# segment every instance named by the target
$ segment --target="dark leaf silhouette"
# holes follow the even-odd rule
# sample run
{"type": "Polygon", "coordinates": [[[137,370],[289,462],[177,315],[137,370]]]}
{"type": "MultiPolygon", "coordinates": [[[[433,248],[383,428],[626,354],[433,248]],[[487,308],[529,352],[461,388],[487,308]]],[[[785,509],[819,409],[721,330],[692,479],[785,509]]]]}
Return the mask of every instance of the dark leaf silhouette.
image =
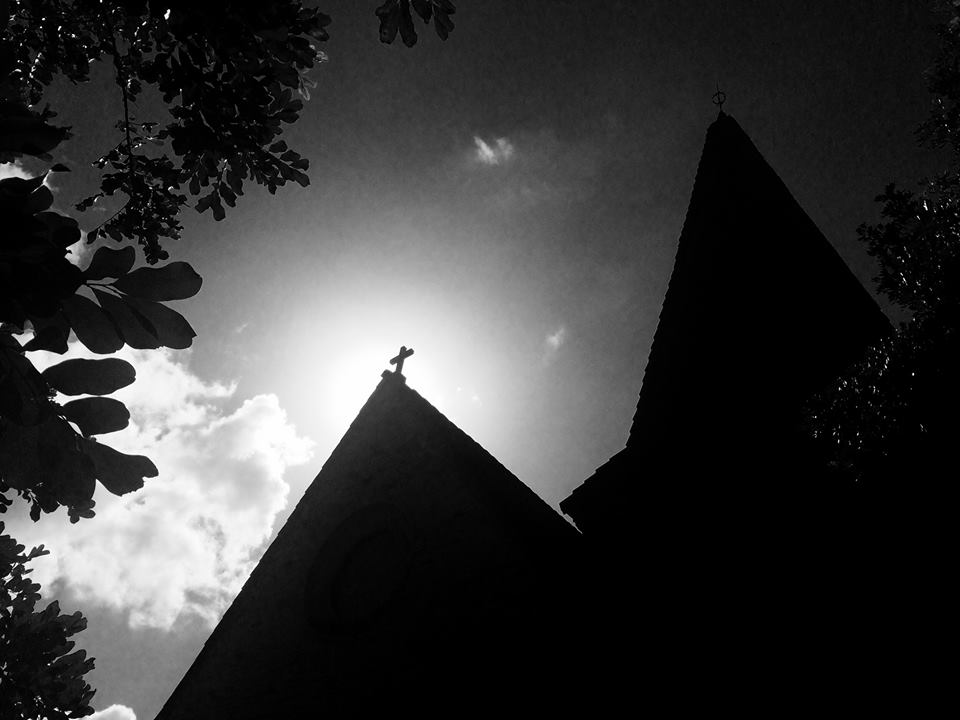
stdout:
{"type": "Polygon", "coordinates": [[[125,454],[94,440],[83,438],[82,443],[83,450],[92,460],[95,468],[97,480],[110,492],[116,495],[122,495],[136,490],[143,486],[143,479],[157,477],[158,471],[154,464],[145,456],[125,454]]]}
{"type": "Polygon", "coordinates": [[[416,44],[418,37],[414,26],[409,3],[405,2],[400,5],[399,30],[404,44],[408,47],[412,47],[416,44]]]}
{"type": "Polygon", "coordinates": [[[116,280],[113,284],[117,289],[133,297],[157,301],[177,300],[191,297],[199,291],[202,284],[202,277],[186,262],[174,262],[158,268],[141,267],[116,280]]]}
{"type": "Polygon", "coordinates": [[[53,212],[38,212],[34,217],[46,226],[46,235],[50,242],[59,247],[66,248],[81,240],[81,232],[75,219],[53,212]]]}
{"type": "Polygon", "coordinates": [[[49,209],[53,203],[53,193],[45,186],[41,185],[34,190],[26,197],[24,209],[29,213],[37,214],[49,209]]]}
{"type": "Polygon", "coordinates": [[[400,0],[387,0],[381,6],[376,9],[375,13],[380,19],[380,41],[387,44],[392,43],[396,36],[400,25],[400,0]]]}
{"type": "Polygon", "coordinates": [[[61,505],[66,505],[72,517],[75,509],[81,510],[90,507],[95,486],[93,462],[81,452],[78,445],[79,437],[70,425],[62,418],[51,414],[42,424],[26,427],[6,423],[0,436],[0,458],[3,458],[4,482],[18,490],[29,490],[33,497],[37,511],[53,512],[61,505]]]}
{"type": "Polygon", "coordinates": [[[414,46],[418,40],[412,18],[411,7],[428,24],[432,18],[436,33],[444,41],[455,27],[450,15],[455,14],[455,5],[449,0],[387,0],[374,12],[380,20],[380,41],[388,44],[392,43],[399,31],[404,44],[408,47],[414,46]]]}
{"type": "Polygon", "coordinates": [[[126,301],[133,310],[148,321],[153,328],[160,345],[173,349],[184,349],[191,346],[196,333],[184,317],[175,311],[159,303],[132,297],[127,297],[126,301]]]}
{"type": "Polygon", "coordinates": [[[105,395],[127,386],[135,380],[135,370],[129,362],[116,358],[106,358],[98,360],[78,359],[67,360],[46,369],[41,375],[48,384],[65,395],[105,395]]]}
{"type": "Polygon", "coordinates": [[[425,23],[429,23],[432,16],[432,4],[430,0],[412,0],[413,7],[417,14],[422,18],[425,23]]]}
{"type": "Polygon", "coordinates": [[[135,261],[135,250],[131,245],[117,250],[111,248],[103,247],[97,249],[89,265],[83,272],[84,279],[90,281],[102,280],[108,277],[117,278],[122,277],[130,271],[135,261]]]}
{"type": "Polygon", "coordinates": [[[147,318],[133,309],[125,300],[113,294],[95,289],[94,293],[102,308],[111,318],[127,345],[136,349],[155,349],[161,346],[156,330],[147,318]]]}
{"type": "MultiPolygon", "coordinates": [[[[53,323],[36,326],[34,338],[24,345],[24,351],[30,351],[43,350],[60,354],[65,353],[68,349],[69,325],[64,318],[62,323],[53,323]]],[[[56,316],[62,318],[60,313],[56,316]]]]}
{"type": "Polygon", "coordinates": [[[29,361],[23,356],[19,344],[9,335],[0,334],[0,418],[7,418],[20,425],[34,425],[40,423],[49,415],[50,405],[47,394],[47,388],[43,378],[29,361]]]}
{"type": "Polygon", "coordinates": [[[124,428],[129,424],[130,413],[124,404],[116,399],[100,397],[90,397],[71,401],[63,405],[61,409],[66,419],[76,424],[83,435],[93,435],[114,432],[124,428]]]}
{"type": "Polygon", "coordinates": [[[49,152],[70,135],[66,128],[52,126],[46,121],[53,113],[37,113],[22,104],[6,100],[0,100],[0,162],[10,162],[20,155],[28,155],[45,159],[49,158],[49,152]]]}
{"type": "Polygon", "coordinates": [[[455,27],[454,23],[450,16],[455,13],[455,6],[448,0],[432,0],[434,7],[434,26],[437,34],[442,40],[446,40],[455,27]]]}
{"type": "Polygon", "coordinates": [[[118,333],[112,321],[98,305],[87,298],[80,295],[73,295],[61,301],[62,309],[70,325],[80,342],[94,353],[103,354],[108,354],[118,351],[123,345],[123,340],[118,333]]]}

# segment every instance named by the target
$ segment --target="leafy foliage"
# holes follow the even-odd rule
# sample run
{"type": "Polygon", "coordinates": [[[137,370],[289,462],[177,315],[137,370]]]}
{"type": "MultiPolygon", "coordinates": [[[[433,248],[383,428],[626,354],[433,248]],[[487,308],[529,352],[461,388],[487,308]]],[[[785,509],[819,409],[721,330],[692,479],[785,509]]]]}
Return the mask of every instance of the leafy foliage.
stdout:
{"type": "Polygon", "coordinates": [[[151,265],[168,257],[161,240],[179,238],[182,228],[177,215],[193,196],[197,211],[211,210],[216,220],[225,217],[224,205],[234,206],[246,179],[266,186],[271,193],[290,180],[306,186],[308,162],[278,138],[284,125],[298,120],[309,79],[306,73],[325,57],[313,43],[328,40],[329,17],[294,0],[266,3],[116,2],[36,0],[16,4],[9,30],[16,51],[12,73],[23,85],[30,102],[38,102],[44,88],[58,72],[77,82],[87,80],[91,63],[104,58],[112,63],[122,101],[123,117],[115,124],[121,138],[93,164],[104,171],[99,191],[77,204],[77,210],[86,210],[102,198],[122,194],[126,199],[122,209],[90,234],[90,242],[102,234],[116,241],[137,240],[151,265]],[[137,118],[133,112],[139,96],[151,88],[169,108],[172,121],[165,124],[137,118]]]}
{"type": "MultiPolygon", "coordinates": [[[[12,504],[11,494],[27,501],[33,519],[64,506],[72,523],[92,516],[97,481],[116,496],[131,492],[159,473],[148,457],[120,453],[94,437],[124,428],[130,415],[121,401],[103,396],[134,382],[134,368],[121,359],[67,360],[39,372],[30,357],[37,351],[65,354],[71,333],[94,354],[112,354],[125,345],[139,349],[188,348],[196,334],[183,316],[163,303],[193,297],[203,280],[186,262],[170,262],[163,243],[181,237],[180,211],[189,204],[221,221],[252,181],[273,192],[290,181],[307,187],[309,162],[280,138],[284,125],[297,121],[314,83],[307,73],[326,57],[313,43],[327,40],[328,16],[297,1],[204,3],[175,0],[0,0],[0,164],[27,156],[52,162],[51,152],[72,135],[68,128],[53,126],[54,111],[34,108],[57,74],[79,83],[88,80],[92,62],[109,61],[115,75],[122,117],[117,122],[118,141],[92,163],[102,171],[98,190],[74,206],[81,213],[106,197],[122,196],[121,208],[86,235],[88,244],[103,239],[140,244],[147,266],[137,268],[135,247],[98,248],[85,271],[67,261],[68,247],[82,240],[77,221],[56,211],[45,177],[0,179],[0,374],[0,513],[12,504]],[[161,97],[171,116],[166,123],[136,118],[136,102],[146,92],[161,97]],[[57,395],[82,396],[61,404],[57,395]]],[[[42,547],[25,554],[0,527],[0,717],[61,719],[89,715],[93,692],[81,678],[94,664],[67,639],[86,625],[81,615],[61,616],[56,602],[35,613],[39,587],[26,579],[25,563],[43,553],[42,547]]],[[[453,5],[446,0],[413,0],[414,9],[444,40],[452,29],[453,5]]],[[[397,17],[388,1],[381,10],[381,39],[397,17]]],[[[417,41],[411,26],[395,20],[407,46],[417,41]]],[[[409,13],[409,2],[402,0],[395,9],[409,13]]],[[[50,172],[69,170],[56,163],[50,172]]]]}
{"type": "Polygon", "coordinates": [[[418,38],[410,8],[428,25],[432,18],[436,34],[444,41],[455,27],[450,15],[455,14],[455,7],[450,0],[387,0],[375,11],[380,20],[380,42],[391,44],[399,31],[403,42],[409,48],[417,43],[418,38]]]}
{"type": "MultiPolygon", "coordinates": [[[[313,43],[327,40],[330,17],[295,0],[269,3],[105,2],[98,0],[36,0],[12,3],[0,53],[0,160],[9,161],[26,153],[43,159],[70,133],[49,123],[55,113],[30,109],[58,73],[77,83],[88,79],[92,62],[110,62],[119,92],[118,142],[92,163],[102,171],[99,190],[75,206],[82,212],[104,198],[120,194],[126,200],[115,214],[88,234],[87,243],[102,237],[141,245],[148,267],[135,268],[135,249],[99,247],[83,272],[66,260],[67,248],[82,238],[77,221],[52,210],[53,195],[40,178],[0,180],[0,208],[8,233],[0,247],[0,496],[13,490],[30,502],[33,516],[65,505],[72,521],[92,515],[95,478],[113,492],[129,492],[158,471],[143,457],[121,462],[88,437],[119,427],[121,415],[113,404],[96,401],[59,405],[55,395],[105,395],[132,381],[134,370],[120,360],[70,360],[38,373],[29,357],[33,351],[65,352],[71,331],[92,353],[111,354],[125,345],[138,349],[189,348],[196,333],[184,317],[163,303],[188,298],[200,291],[201,277],[185,262],[150,267],[169,258],[162,242],[180,237],[179,212],[194,198],[194,207],[221,220],[236,203],[248,180],[265,186],[271,194],[290,180],[306,187],[308,163],[280,137],[284,125],[297,121],[313,84],[307,73],[325,57],[313,43]],[[138,98],[148,91],[160,96],[169,109],[169,123],[138,119],[134,113],[138,98]]],[[[383,42],[391,42],[398,31],[408,47],[416,42],[410,8],[444,40],[453,28],[454,5],[448,0],[388,0],[377,9],[383,42]]]]}
{"type": "Polygon", "coordinates": [[[95,691],[83,679],[84,674],[94,667],[93,658],[87,658],[85,650],[74,650],[75,642],[69,638],[86,628],[86,621],[79,612],[68,615],[62,614],[56,600],[41,611],[36,611],[40,586],[29,579],[29,561],[48,553],[42,545],[29,551],[4,532],[4,524],[0,522],[0,657],[0,716],[11,720],[43,718],[58,720],[83,717],[94,713],[90,703],[95,691]]]}
{"type": "Polygon", "coordinates": [[[146,457],[122,455],[88,437],[121,429],[130,417],[119,401],[92,397],[60,405],[54,395],[107,395],[131,383],[136,378],[133,367],[121,359],[67,360],[38,373],[28,355],[38,350],[65,353],[70,331],[93,353],[110,354],[123,346],[184,348],[190,346],[195,333],[185,318],[162,302],[189,298],[198,292],[203,281],[187,262],[174,262],[162,266],[134,268],[134,248],[98,248],[85,271],[67,261],[67,248],[81,238],[76,221],[50,210],[52,195],[40,177],[29,180],[12,178],[0,181],[0,208],[10,230],[0,248],[0,316],[4,321],[0,328],[0,496],[12,490],[29,501],[33,517],[65,506],[72,521],[93,515],[95,480],[119,495],[141,487],[144,478],[158,475],[155,467],[146,457]],[[32,331],[33,338],[22,344],[16,339],[32,331]]]}
{"type": "Polygon", "coordinates": [[[945,8],[949,14],[940,30],[941,50],[927,78],[934,97],[931,116],[920,128],[919,135],[928,145],[950,148],[955,164],[947,171],[922,183],[917,191],[902,190],[891,184],[875,199],[882,204],[882,222],[858,228],[860,239],[879,263],[878,289],[913,316],[911,320],[872,348],[854,370],[813,401],[809,417],[812,434],[829,442],[834,464],[855,478],[875,483],[898,482],[908,468],[916,475],[936,475],[936,465],[948,455],[948,445],[958,429],[955,408],[960,398],[960,383],[956,371],[960,364],[960,163],[960,12],[955,2],[945,8]]]}

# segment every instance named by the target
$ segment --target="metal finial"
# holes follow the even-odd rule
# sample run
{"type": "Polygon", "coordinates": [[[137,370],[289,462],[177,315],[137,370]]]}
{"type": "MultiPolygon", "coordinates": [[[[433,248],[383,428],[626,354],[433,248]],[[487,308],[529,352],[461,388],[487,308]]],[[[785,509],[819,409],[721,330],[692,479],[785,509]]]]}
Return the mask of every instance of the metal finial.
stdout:
{"type": "Polygon", "coordinates": [[[718,107],[721,112],[723,104],[726,100],[726,93],[721,90],[718,82],[716,93],[712,97],[712,103],[718,107]]]}

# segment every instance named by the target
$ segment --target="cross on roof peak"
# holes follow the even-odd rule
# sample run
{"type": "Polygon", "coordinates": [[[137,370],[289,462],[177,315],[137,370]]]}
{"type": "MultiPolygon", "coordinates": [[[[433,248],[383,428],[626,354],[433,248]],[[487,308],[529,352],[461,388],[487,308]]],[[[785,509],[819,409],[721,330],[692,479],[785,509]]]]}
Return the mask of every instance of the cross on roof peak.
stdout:
{"type": "Polygon", "coordinates": [[[396,365],[396,370],[393,372],[397,375],[402,375],[403,364],[406,358],[414,354],[414,350],[406,348],[406,346],[401,346],[400,350],[397,356],[396,356],[388,362],[392,365],[396,365]]]}
{"type": "Polygon", "coordinates": [[[727,94],[720,88],[719,81],[717,84],[717,90],[712,97],[712,101],[714,105],[718,107],[719,112],[723,113],[722,107],[727,98],[727,94]]]}

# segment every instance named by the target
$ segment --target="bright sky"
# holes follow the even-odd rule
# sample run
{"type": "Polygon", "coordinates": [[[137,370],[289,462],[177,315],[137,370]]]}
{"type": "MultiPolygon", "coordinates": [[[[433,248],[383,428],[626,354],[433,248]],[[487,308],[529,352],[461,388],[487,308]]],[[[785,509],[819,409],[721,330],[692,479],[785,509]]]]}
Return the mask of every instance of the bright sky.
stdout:
{"type": "MultiPolygon", "coordinates": [[[[64,515],[11,523],[21,542],[46,542],[54,554],[38,564],[37,576],[68,610],[82,609],[91,622],[81,641],[98,660],[92,678],[103,720],[152,719],[260,554],[346,429],[402,343],[416,350],[404,367],[408,382],[554,507],[625,442],[707,127],[716,112],[710,101],[718,80],[728,94],[727,106],[799,201],[866,284],[874,271],[856,242],[855,227],[876,214],[872,199],[890,179],[910,180],[932,170],[913,146],[912,129],[925,115],[927,97],[920,78],[933,42],[922,3],[696,2],[459,1],[456,30],[445,44],[426,31],[414,50],[379,45],[373,4],[341,1],[322,5],[333,17],[327,62],[312,73],[319,86],[286,141],[311,159],[311,187],[286,187],[273,197],[252,188],[221,224],[188,211],[184,242],[168,248],[175,259],[188,259],[205,278],[200,296],[180,306],[200,335],[189,352],[128,353],[139,370],[138,382],[119,395],[133,410],[134,426],[110,438],[113,445],[152,456],[162,473],[139,493],[120,499],[98,495],[97,518],[70,526],[64,515]]],[[[62,158],[75,172],[57,177],[58,205],[66,209],[93,185],[85,165],[106,148],[120,103],[107,81],[80,90],[60,86],[48,99],[77,134],[62,158]]]]}

